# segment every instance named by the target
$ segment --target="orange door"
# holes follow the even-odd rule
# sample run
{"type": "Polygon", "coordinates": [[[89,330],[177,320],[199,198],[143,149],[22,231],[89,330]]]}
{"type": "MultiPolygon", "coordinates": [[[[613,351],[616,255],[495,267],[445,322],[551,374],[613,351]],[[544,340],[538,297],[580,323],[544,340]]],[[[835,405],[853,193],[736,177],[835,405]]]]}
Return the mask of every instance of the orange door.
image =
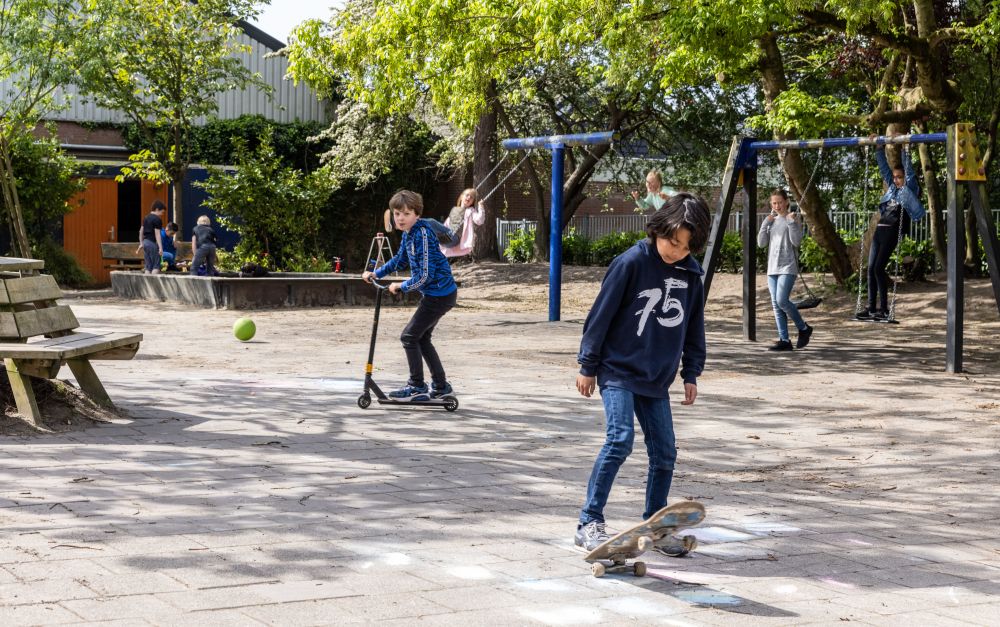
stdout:
{"type": "Polygon", "coordinates": [[[118,184],[114,179],[90,178],[86,189],[71,200],[70,205],[74,209],[63,217],[63,246],[94,279],[95,284],[106,284],[110,282],[110,272],[103,267],[107,262],[102,259],[100,242],[116,241],[118,212],[118,184]]]}

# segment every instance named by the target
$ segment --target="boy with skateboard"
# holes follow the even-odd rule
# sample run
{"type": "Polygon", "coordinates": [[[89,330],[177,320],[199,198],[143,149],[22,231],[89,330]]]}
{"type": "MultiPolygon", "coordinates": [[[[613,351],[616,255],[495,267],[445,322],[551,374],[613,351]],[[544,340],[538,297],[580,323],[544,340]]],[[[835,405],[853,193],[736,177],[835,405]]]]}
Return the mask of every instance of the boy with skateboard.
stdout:
{"type": "MultiPolygon", "coordinates": [[[[690,254],[704,248],[710,229],[710,215],[704,200],[692,194],[679,193],[669,198],[647,223],[646,238],[612,261],[583,329],[576,387],[587,398],[599,387],[606,411],[606,440],[599,453],[588,483],[586,501],[580,515],[574,543],[590,552],[608,539],[603,511],[618,470],[633,449],[635,416],[643,431],[649,462],[643,520],[665,507],[677,454],[668,391],[679,367],[684,386],[683,406],[693,404],[697,396],[696,378],[702,373],[705,358],[703,269],[690,254]]],[[[655,548],[670,556],[681,556],[694,547],[667,537],[655,548]]]]}
{"type": "Polygon", "coordinates": [[[407,359],[410,373],[407,385],[400,389],[389,393],[389,397],[397,401],[424,401],[449,395],[453,393],[436,350],[431,341],[432,333],[440,319],[456,305],[457,289],[447,260],[441,252],[438,240],[428,221],[421,218],[423,211],[423,200],[420,194],[402,189],[392,196],[389,203],[395,225],[404,233],[397,254],[374,272],[366,271],[361,276],[367,282],[371,282],[372,277],[380,279],[400,269],[410,266],[411,276],[407,281],[391,283],[388,288],[391,293],[418,291],[422,294],[418,307],[401,335],[401,339],[407,359]],[[430,369],[431,385],[429,389],[424,378],[423,361],[430,369]]]}

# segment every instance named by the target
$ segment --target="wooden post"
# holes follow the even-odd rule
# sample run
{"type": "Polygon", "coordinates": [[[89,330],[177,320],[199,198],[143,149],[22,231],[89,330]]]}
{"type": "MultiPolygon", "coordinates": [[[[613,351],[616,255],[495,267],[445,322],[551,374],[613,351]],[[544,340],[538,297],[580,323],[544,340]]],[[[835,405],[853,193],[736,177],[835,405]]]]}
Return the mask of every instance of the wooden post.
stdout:
{"type": "Polygon", "coordinates": [[[962,190],[956,179],[957,171],[957,146],[956,139],[957,125],[950,125],[947,131],[947,253],[946,340],[946,373],[962,373],[963,330],[964,324],[964,265],[965,239],[962,190]]]}
{"type": "Polygon", "coordinates": [[[729,157],[723,179],[722,191],[719,202],[719,207],[714,216],[712,228],[705,251],[703,267],[705,272],[703,279],[705,298],[707,299],[714,274],[718,266],[718,260],[719,254],[723,247],[723,240],[732,206],[738,186],[739,171],[736,166],[740,147],[743,141],[742,137],[734,137],[729,157]]]}
{"type": "Polygon", "coordinates": [[[96,402],[102,405],[109,407],[113,406],[112,402],[95,371],[87,358],[80,358],[78,359],[68,359],[66,362],[77,380],[82,390],[87,394],[96,402]]]}
{"type": "MultiPolygon", "coordinates": [[[[756,267],[757,246],[756,235],[757,183],[755,167],[748,167],[743,170],[742,177],[745,203],[743,210],[742,228],[743,250],[743,329],[744,339],[751,341],[756,341],[756,280],[757,276],[756,267]]],[[[756,154],[753,159],[756,163],[756,154]]]]}
{"type": "Polygon", "coordinates": [[[32,389],[31,377],[20,372],[14,359],[6,358],[4,360],[7,373],[18,411],[33,427],[41,428],[41,415],[32,389]]]}

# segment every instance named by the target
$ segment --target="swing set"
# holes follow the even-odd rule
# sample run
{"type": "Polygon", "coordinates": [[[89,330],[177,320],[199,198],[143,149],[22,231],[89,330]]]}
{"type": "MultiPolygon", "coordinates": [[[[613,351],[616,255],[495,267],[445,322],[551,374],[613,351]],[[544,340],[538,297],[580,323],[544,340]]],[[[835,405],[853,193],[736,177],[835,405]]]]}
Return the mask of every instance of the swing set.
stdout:
{"type": "Polygon", "coordinates": [[[958,123],[949,126],[946,133],[920,134],[870,138],[856,137],[782,141],[760,141],[746,137],[734,137],[723,179],[719,210],[715,213],[703,263],[705,269],[704,284],[707,299],[718,263],[723,235],[737,191],[742,188],[745,200],[742,217],[743,267],[743,334],[745,340],[756,341],[756,226],[758,152],[765,150],[796,150],[847,147],[945,143],[947,152],[947,291],[946,373],[961,373],[964,325],[964,254],[965,250],[964,201],[968,195],[982,240],[997,307],[1000,313],[1000,245],[988,203],[985,169],[981,161],[978,141],[972,124],[958,123]]]}

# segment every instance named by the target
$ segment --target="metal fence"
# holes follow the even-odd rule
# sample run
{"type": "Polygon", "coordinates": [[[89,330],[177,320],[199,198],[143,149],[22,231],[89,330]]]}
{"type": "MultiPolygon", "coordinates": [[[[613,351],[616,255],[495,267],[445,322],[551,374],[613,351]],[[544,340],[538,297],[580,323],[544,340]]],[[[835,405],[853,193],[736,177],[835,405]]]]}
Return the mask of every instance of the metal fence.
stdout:
{"type": "MultiPolygon", "coordinates": [[[[570,220],[568,228],[591,240],[613,233],[626,232],[644,232],[648,216],[641,214],[623,214],[619,215],[576,215],[570,220]]],[[[870,220],[872,214],[847,211],[830,211],[828,216],[839,231],[856,232],[870,220]]],[[[534,230],[538,222],[527,220],[510,221],[497,219],[497,241],[501,255],[507,247],[510,237],[520,230],[534,230]]],[[[911,225],[910,237],[917,241],[930,240],[930,221],[928,216],[911,225]]],[[[727,231],[740,232],[742,221],[742,213],[734,210],[729,217],[727,231]]],[[[994,223],[1000,226],[1000,209],[992,209],[994,223]]],[[[757,229],[766,216],[766,213],[757,213],[757,229]]],[[[944,217],[947,221],[947,211],[944,217]]]]}

